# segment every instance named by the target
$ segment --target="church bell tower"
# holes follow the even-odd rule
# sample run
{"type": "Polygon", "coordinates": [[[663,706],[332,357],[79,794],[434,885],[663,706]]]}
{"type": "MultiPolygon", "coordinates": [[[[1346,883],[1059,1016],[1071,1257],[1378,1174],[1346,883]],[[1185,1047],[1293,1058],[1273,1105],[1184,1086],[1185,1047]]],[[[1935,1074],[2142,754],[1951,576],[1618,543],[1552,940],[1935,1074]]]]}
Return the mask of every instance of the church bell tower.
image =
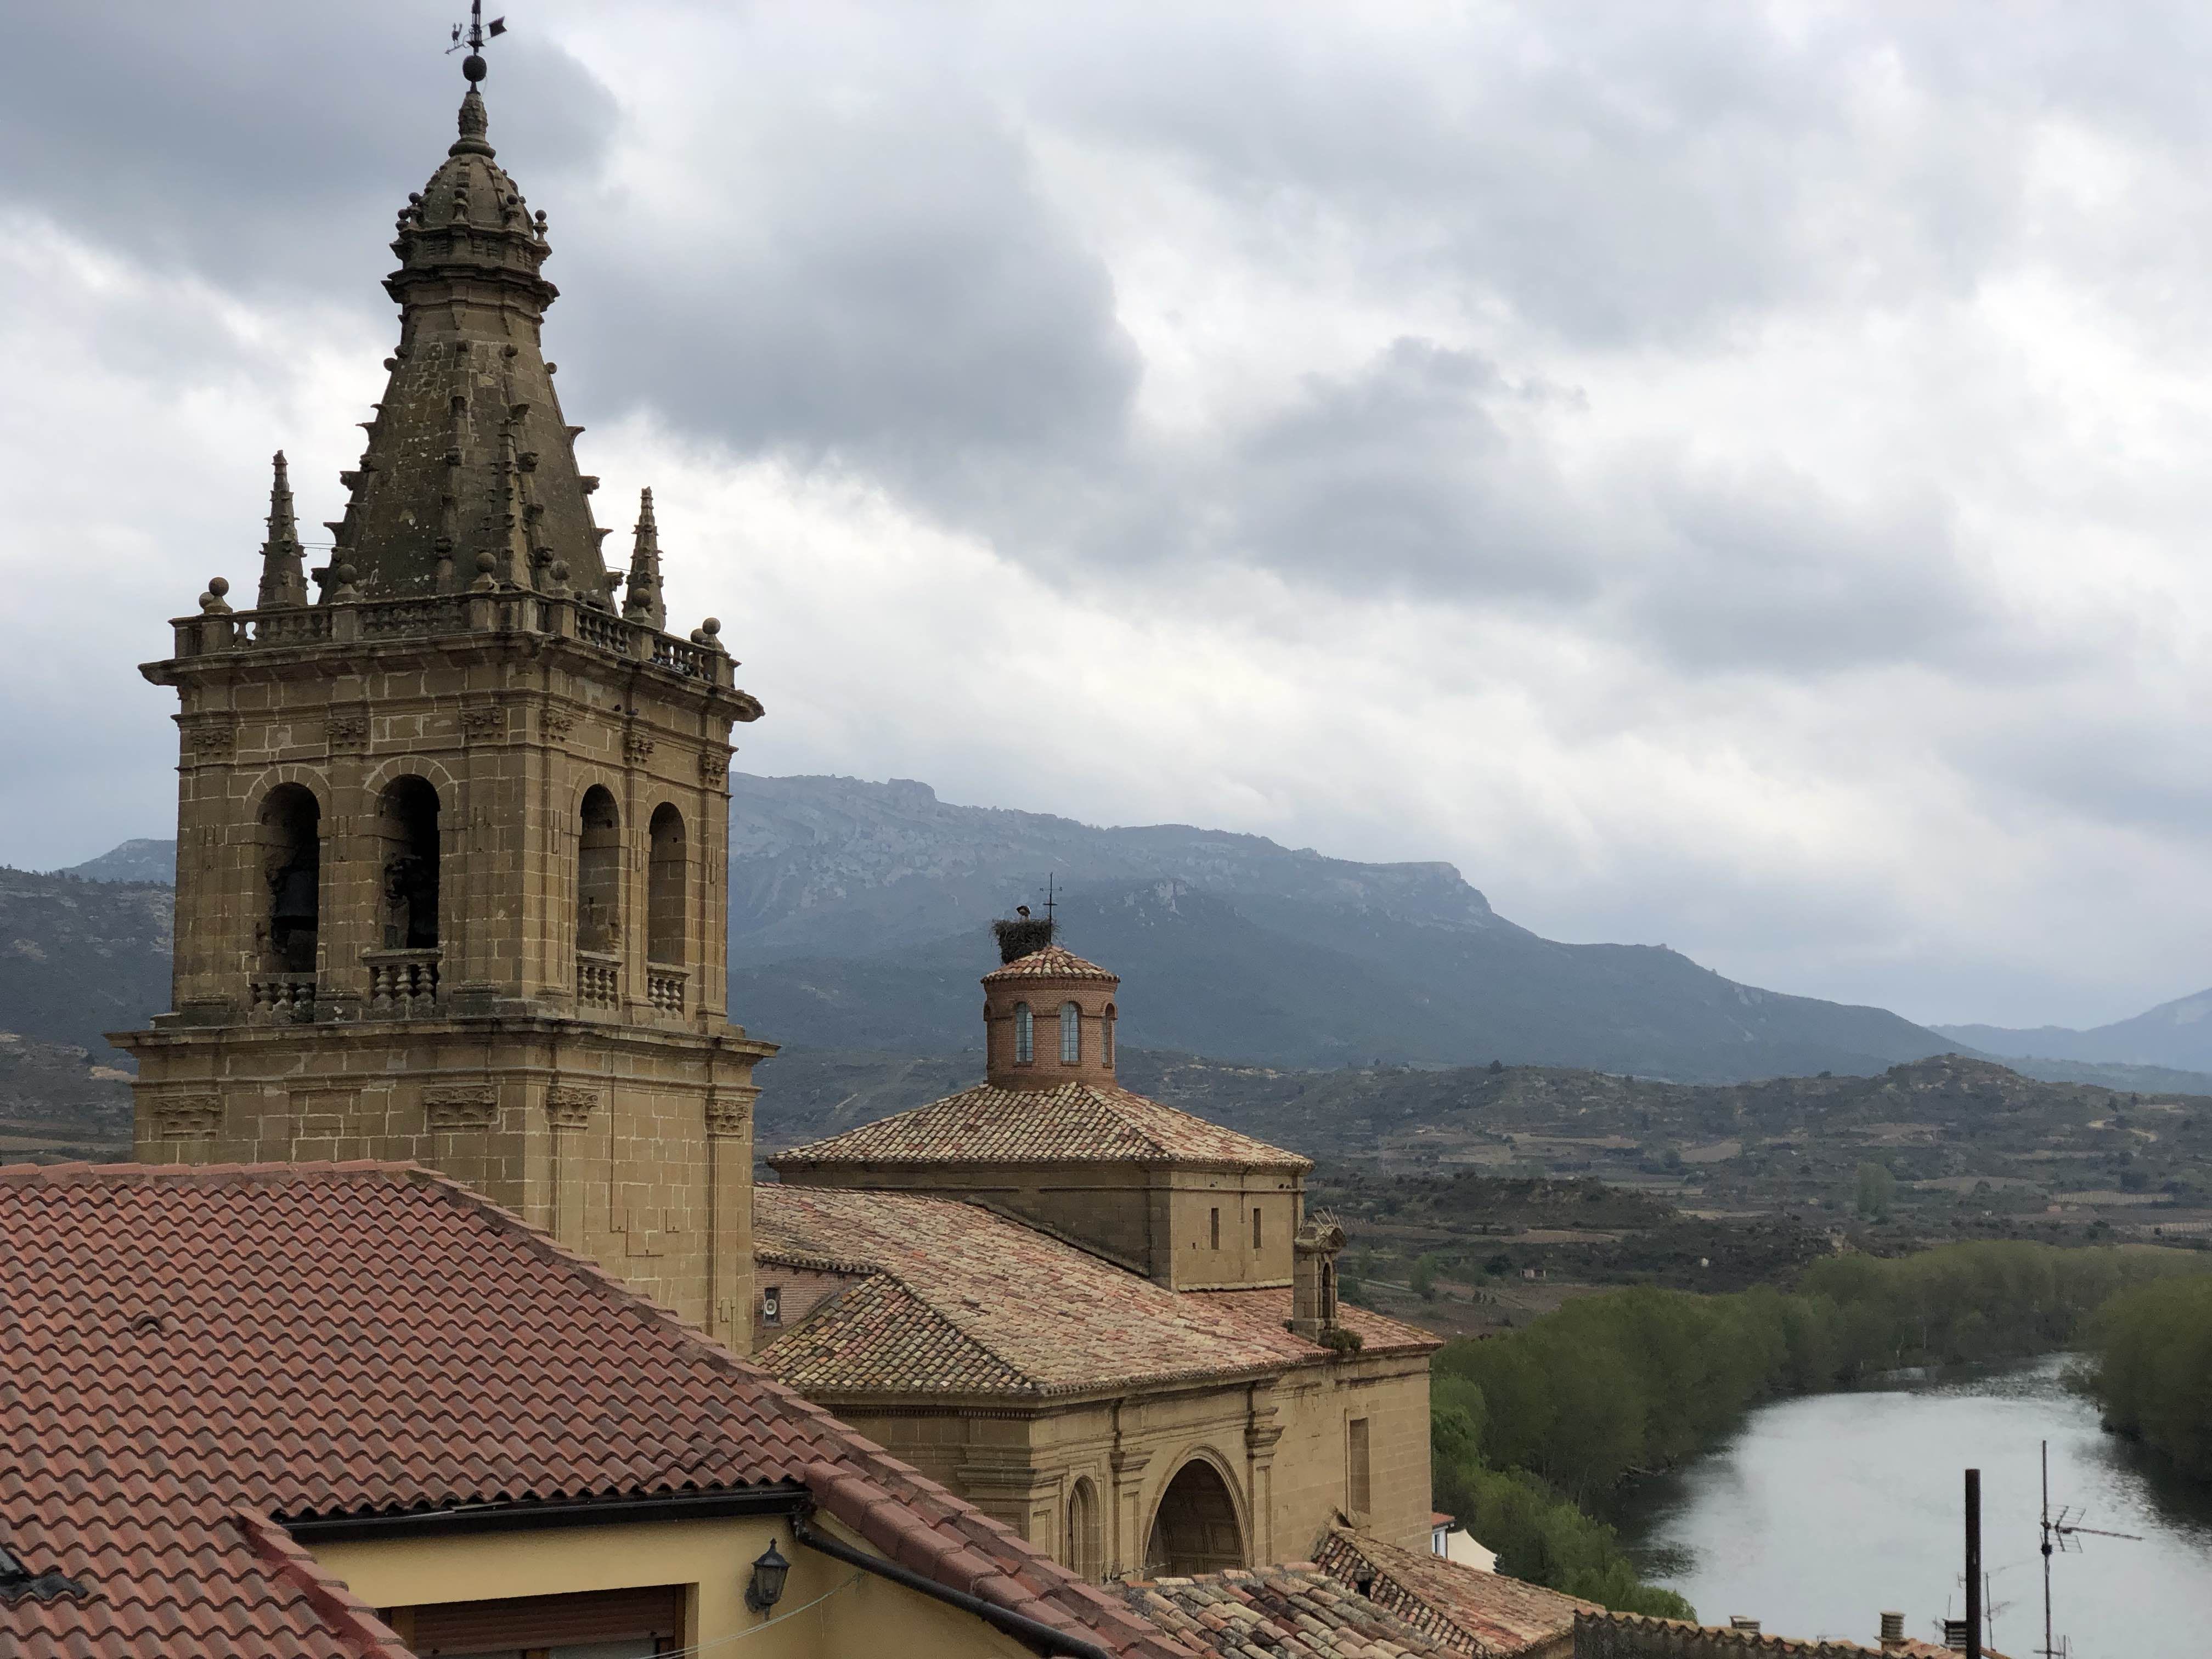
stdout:
{"type": "Polygon", "coordinates": [[[744,1344],[750,1322],[751,1069],[773,1051],[726,1018],[727,775],[732,725],[759,717],[710,618],[687,637],[667,631],[650,491],[641,503],[626,574],[609,571],[590,506],[598,479],[580,472],[539,336],[548,305],[546,215],[532,211],[488,141],[482,57],[471,52],[456,141],[425,186],[400,210],[387,290],[401,312],[398,342],[325,566],[307,568],[283,454],[277,456],[253,608],[234,610],[219,578],[174,629],[174,654],[141,671],[181,701],[176,939],[172,1011],[116,1041],[137,1058],[136,1154],[152,1163],[413,1158],[471,1184],[728,1343],[744,1344]]]}

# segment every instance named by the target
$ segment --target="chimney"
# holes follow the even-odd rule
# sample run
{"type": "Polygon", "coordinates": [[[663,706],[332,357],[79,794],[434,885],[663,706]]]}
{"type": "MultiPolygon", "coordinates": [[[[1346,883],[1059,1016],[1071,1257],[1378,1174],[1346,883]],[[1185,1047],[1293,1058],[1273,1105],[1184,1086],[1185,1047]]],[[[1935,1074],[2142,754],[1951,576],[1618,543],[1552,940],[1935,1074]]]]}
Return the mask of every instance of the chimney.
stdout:
{"type": "Polygon", "coordinates": [[[1891,1652],[1905,1644],[1905,1614],[1900,1611],[1885,1611],[1880,1614],[1881,1628],[1880,1646],[1884,1652],[1891,1652]]]}
{"type": "Polygon", "coordinates": [[[1304,1223],[1293,1237],[1293,1279],[1291,1332],[1311,1341],[1339,1324],[1337,1257],[1346,1243],[1346,1234],[1332,1215],[1321,1212],[1304,1223]]]}
{"type": "Polygon", "coordinates": [[[1731,1615],[1729,1624],[1731,1632],[1753,1637],[1758,1637],[1762,1634],[1761,1623],[1759,1619],[1739,1615],[1731,1615]]]}

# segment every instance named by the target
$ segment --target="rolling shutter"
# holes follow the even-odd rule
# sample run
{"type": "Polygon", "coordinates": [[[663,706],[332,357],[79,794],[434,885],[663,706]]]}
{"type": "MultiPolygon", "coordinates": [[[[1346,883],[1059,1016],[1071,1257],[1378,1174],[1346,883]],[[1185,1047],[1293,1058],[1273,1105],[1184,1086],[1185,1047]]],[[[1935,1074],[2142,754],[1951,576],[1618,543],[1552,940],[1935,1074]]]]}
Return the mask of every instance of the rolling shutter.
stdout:
{"type": "Polygon", "coordinates": [[[425,1659],[436,1656],[536,1649],[630,1638],[656,1638],[680,1641],[684,1596],[684,1586],[661,1586],[586,1593],[419,1606],[414,1608],[412,1650],[425,1659]]]}

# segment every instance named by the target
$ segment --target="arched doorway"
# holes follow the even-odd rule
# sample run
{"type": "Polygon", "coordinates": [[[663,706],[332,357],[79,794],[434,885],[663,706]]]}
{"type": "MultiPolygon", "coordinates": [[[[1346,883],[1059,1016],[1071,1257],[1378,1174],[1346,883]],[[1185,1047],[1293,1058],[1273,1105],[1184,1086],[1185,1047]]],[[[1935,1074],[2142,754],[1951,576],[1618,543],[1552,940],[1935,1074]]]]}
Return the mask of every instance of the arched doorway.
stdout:
{"type": "Polygon", "coordinates": [[[1146,1549],[1146,1577],[1199,1575],[1244,1566],[1245,1553],[1234,1500],[1224,1479],[1210,1463],[1194,1458],[1182,1468],[1169,1484],[1156,1510],[1146,1549]]]}

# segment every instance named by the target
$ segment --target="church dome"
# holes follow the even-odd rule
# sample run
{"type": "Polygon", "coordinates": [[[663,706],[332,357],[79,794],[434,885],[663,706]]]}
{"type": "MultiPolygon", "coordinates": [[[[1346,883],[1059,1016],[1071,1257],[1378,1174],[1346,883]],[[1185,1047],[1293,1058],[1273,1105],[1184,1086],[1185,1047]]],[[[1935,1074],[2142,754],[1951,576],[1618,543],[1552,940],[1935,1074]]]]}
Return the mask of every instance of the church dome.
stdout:
{"type": "Polygon", "coordinates": [[[1018,958],[982,976],[985,986],[1017,981],[1044,979],[1069,979],[1119,983],[1119,975],[1077,956],[1058,945],[1050,945],[1018,958]]]}

